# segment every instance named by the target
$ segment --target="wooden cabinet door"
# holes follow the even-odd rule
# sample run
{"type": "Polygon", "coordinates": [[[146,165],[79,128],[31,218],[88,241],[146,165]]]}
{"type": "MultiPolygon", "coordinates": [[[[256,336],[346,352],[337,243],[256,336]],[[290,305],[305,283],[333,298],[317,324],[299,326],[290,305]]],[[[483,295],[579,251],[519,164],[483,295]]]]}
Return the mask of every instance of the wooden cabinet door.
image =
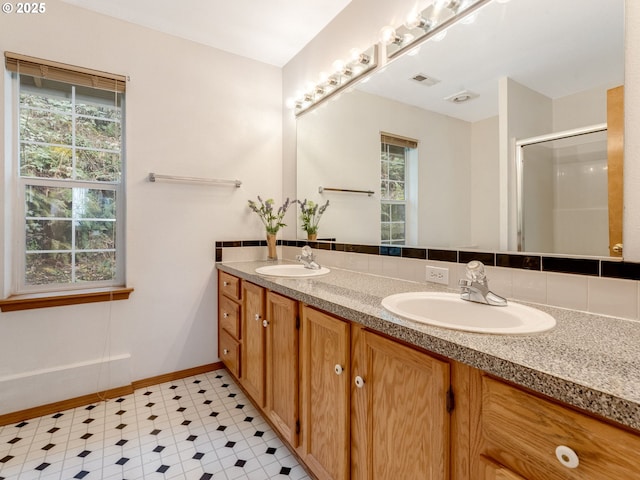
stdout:
{"type": "Polygon", "coordinates": [[[220,294],[232,299],[236,301],[240,301],[241,297],[240,286],[241,281],[239,278],[225,272],[218,270],[218,288],[220,294]]]}
{"type": "Polygon", "coordinates": [[[265,329],[262,324],[265,319],[265,289],[242,280],[242,329],[243,343],[241,350],[241,383],[247,392],[260,407],[264,407],[265,391],[265,329]]]}
{"type": "Polygon", "coordinates": [[[299,381],[299,339],[297,326],[298,316],[298,303],[294,300],[290,299],[269,291],[266,298],[267,303],[266,314],[266,402],[265,410],[268,417],[283,436],[293,447],[297,447],[297,438],[296,425],[298,421],[299,381]]]}
{"type": "Polygon", "coordinates": [[[352,362],[352,375],[355,380],[352,389],[352,480],[393,480],[402,479],[445,480],[449,478],[449,446],[450,416],[447,410],[447,393],[450,383],[449,364],[418,351],[353,325],[352,334],[353,349],[352,362]]]}
{"type": "Polygon", "coordinates": [[[219,329],[219,356],[224,364],[237,380],[240,376],[240,357],[239,357],[241,349],[238,341],[233,337],[224,329],[219,329]]]}
{"type": "Polygon", "coordinates": [[[349,478],[350,450],[349,418],[350,414],[350,328],[347,322],[304,305],[302,309],[301,398],[302,413],[301,422],[301,443],[299,453],[307,465],[319,480],[344,480],[349,478]]]}
{"type": "MultiPolygon", "coordinates": [[[[478,423],[481,429],[481,436],[476,444],[479,448],[479,454],[488,457],[529,480],[583,480],[640,479],[640,436],[601,421],[487,376],[481,376],[481,413],[478,423]],[[571,449],[578,460],[577,464],[570,467],[563,461],[571,458],[564,452],[558,453],[556,449],[560,446],[571,449]]],[[[482,478],[480,474],[472,478],[482,478]]]]}
{"type": "Polygon", "coordinates": [[[482,456],[480,459],[481,470],[480,471],[481,477],[476,480],[526,480],[525,478],[498,464],[482,456]]]}
{"type": "Polygon", "coordinates": [[[233,301],[226,296],[220,294],[219,299],[219,305],[218,314],[219,326],[221,330],[224,329],[233,337],[238,340],[240,339],[240,308],[239,304],[233,301]]]}

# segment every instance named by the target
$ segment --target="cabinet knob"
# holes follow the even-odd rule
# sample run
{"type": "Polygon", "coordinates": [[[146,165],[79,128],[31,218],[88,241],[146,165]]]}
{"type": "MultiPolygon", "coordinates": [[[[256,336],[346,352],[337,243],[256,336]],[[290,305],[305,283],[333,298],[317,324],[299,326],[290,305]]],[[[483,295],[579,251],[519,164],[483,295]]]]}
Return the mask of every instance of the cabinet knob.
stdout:
{"type": "Polygon", "coordinates": [[[355,383],[356,387],[361,388],[363,388],[365,383],[364,379],[360,376],[356,376],[355,379],[355,383]]]}
{"type": "Polygon", "coordinates": [[[223,312],[223,318],[228,318],[229,316],[230,315],[226,312],[223,312]]]}
{"type": "Polygon", "coordinates": [[[337,375],[341,375],[342,374],[344,369],[343,368],[341,365],[337,364],[336,364],[334,368],[334,370],[337,375]]]}
{"type": "Polygon", "coordinates": [[[579,458],[576,452],[568,446],[560,445],[555,449],[556,456],[559,462],[565,467],[573,469],[579,467],[579,458]]]}
{"type": "Polygon", "coordinates": [[[263,327],[267,328],[266,327],[270,324],[269,323],[265,318],[265,321],[264,319],[262,323],[263,327]]]}
{"type": "Polygon", "coordinates": [[[256,312],[254,319],[255,318],[256,321],[259,321],[261,317],[259,313],[258,315],[256,312]]]}
{"type": "Polygon", "coordinates": [[[229,286],[229,283],[227,281],[223,281],[223,286],[229,286]]]}
{"type": "Polygon", "coordinates": [[[223,352],[224,355],[228,355],[229,354],[229,350],[228,349],[224,349],[223,352]]]}

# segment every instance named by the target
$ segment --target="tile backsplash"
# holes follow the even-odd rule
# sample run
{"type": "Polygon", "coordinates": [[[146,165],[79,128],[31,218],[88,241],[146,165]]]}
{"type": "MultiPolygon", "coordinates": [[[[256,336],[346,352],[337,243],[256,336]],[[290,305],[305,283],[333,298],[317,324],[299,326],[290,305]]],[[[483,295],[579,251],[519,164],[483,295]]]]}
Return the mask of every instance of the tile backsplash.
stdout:
{"type": "MultiPolygon", "coordinates": [[[[320,265],[426,283],[426,265],[449,269],[449,288],[458,289],[458,280],[464,276],[466,262],[477,259],[485,264],[491,290],[507,298],[634,320],[640,320],[640,264],[606,259],[576,258],[556,256],[427,249],[407,247],[340,244],[325,242],[310,242],[320,265]]],[[[216,241],[216,261],[245,261],[266,259],[266,241],[216,241]]],[[[277,247],[279,258],[293,260],[307,242],[280,240],[277,247]]]]}

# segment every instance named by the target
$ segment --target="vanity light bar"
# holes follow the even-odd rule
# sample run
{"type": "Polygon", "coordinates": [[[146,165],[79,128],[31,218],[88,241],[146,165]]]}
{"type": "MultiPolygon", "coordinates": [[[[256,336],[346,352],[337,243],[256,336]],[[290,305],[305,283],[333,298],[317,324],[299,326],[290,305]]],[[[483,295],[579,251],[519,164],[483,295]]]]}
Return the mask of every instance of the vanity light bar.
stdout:
{"type": "Polygon", "coordinates": [[[378,45],[373,45],[363,52],[359,52],[353,55],[349,62],[338,61],[334,62],[334,73],[317,83],[299,98],[294,101],[295,115],[297,116],[305,112],[339,92],[363,77],[378,66],[378,45]]]}
{"type": "MultiPolygon", "coordinates": [[[[386,47],[385,62],[417,46],[429,38],[445,31],[453,22],[469,16],[481,7],[493,0],[438,0],[420,12],[413,11],[407,18],[406,24],[396,29],[390,26],[384,27],[381,31],[380,44],[386,47]]],[[[334,72],[330,75],[309,87],[307,91],[294,100],[288,100],[289,107],[294,108],[296,117],[339,92],[363,77],[378,66],[378,44],[369,47],[365,52],[354,54],[349,62],[339,60],[334,63],[334,72]]]]}
{"type": "Polygon", "coordinates": [[[389,26],[382,28],[381,41],[386,47],[386,53],[387,59],[392,59],[407,51],[416,47],[428,39],[446,30],[452,23],[469,16],[483,6],[491,2],[493,0],[465,0],[461,1],[454,0],[450,1],[438,1],[419,12],[412,11],[407,17],[405,24],[395,29],[389,26]]]}

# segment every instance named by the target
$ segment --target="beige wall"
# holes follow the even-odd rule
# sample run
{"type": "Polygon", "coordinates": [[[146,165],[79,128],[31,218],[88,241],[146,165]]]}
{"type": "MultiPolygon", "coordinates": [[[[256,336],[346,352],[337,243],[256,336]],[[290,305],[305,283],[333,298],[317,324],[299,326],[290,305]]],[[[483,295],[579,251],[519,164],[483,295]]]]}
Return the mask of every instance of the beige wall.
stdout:
{"type": "MultiPolygon", "coordinates": [[[[283,99],[295,98],[298,91],[303,91],[309,82],[316,83],[321,71],[331,71],[332,62],[338,59],[348,59],[352,48],[364,49],[378,42],[380,29],[387,24],[401,25],[408,12],[414,7],[415,1],[405,0],[388,1],[384,0],[352,0],[350,4],[317,36],[295,57],[283,68],[283,99]]],[[[283,117],[283,179],[284,191],[288,194],[296,191],[296,123],[293,111],[285,109],[283,117]]],[[[295,231],[288,229],[286,234],[294,239],[295,231]]]]}
{"type": "Polygon", "coordinates": [[[380,164],[374,160],[380,156],[380,132],[386,132],[418,140],[417,157],[414,167],[417,189],[409,208],[413,209],[407,217],[417,219],[410,244],[443,247],[470,245],[470,193],[471,123],[356,90],[341,96],[339,102],[330,102],[298,119],[297,132],[301,147],[298,151],[298,196],[318,201],[331,200],[330,213],[322,219],[320,236],[335,238],[340,242],[374,244],[380,243],[380,164]],[[327,193],[318,195],[318,185],[344,188],[375,191],[373,196],[327,193]]]}
{"type": "MultiPolygon", "coordinates": [[[[282,123],[281,70],[273,67],[87,11],[56,0],[48,0],[45,15],[0,15],[0,49],[129,76],[126,101],[127,250],[127,284],[136,289],[129,300],[0,314],[0,414],[121,385],[129,382],[217,361],[217,302],[215,292],[214,241],[227,239],[260,238],[264,234],[260,222],[246,207],[247,200],[258,194],[278,198],[281,192],[282,123]],[[241,188],[147,182],[148,172],[212,178],[241,179],[241,188]]],[[[0,132],[11,109],[1,96],[0,132]]],[[[8,245],[3,245],[2,272],[9,271],[8,245]]],[[[8,226],[8,205],[2,204],[2,234],[8,226]]],[[[7,293],[10,287],[4,279],[0,289],[7,293]]],[[[5,77],[0,78],[0,89],[4,90],[5,77]]]]}
{"type": "MultiPolygon", "coordinates": [[[[285,99],[329,68],[334,59],[345,58],[352,47],[362,48],[376,42],[381,26],[401,23],[414,1],[355,0],[318,36],[282,70],[85,11],[56,0],[48,0],[46,15],[16,16],[0,15],[0,50],[7,50],[131,76],[127,96],[127,268],[129,285],[136,289],[129,301],[0,314],[0,414],[79,395],[126,382],[216,361],[216,306],[212,242],[216,240],[260,237],[263,232],[258,220],[246,210],[246,200],[258,194],[270,196],[295,196],[296,125],[292,111],[281,111],[285,99]],[[242,189],[219,189],[189,185],[149,184],[145,179],[149,171],[218,178],[237,178],[243,181],[242,189]]],[[[640,54],[631,48],[640,45],[640,2],[626,0],[626,27],[625,258],[640,262],[640,123],[640,54]]],[[[638,282],[589,278],[588,292],[596,291],[591,284],[608,284],[599,304],[616,305],[625,302],[634,315],[611,310],[604,313],[637,318],[638,282]]],[[[7,291],[8,248],[3,239],[7,227],[8,205],[1,205],[0,246],[3,273],[2,290],[7,291]]],[[[9,113],[2,96],[1,131],[9,113]]],[[[568,275],[567,282],[588,280],[568,275]]],[[[1,171],[0,178],[4,189],[7,180],[1,171]]],[[[537,296],[530,301],[548,301],[537,296]]]]}

